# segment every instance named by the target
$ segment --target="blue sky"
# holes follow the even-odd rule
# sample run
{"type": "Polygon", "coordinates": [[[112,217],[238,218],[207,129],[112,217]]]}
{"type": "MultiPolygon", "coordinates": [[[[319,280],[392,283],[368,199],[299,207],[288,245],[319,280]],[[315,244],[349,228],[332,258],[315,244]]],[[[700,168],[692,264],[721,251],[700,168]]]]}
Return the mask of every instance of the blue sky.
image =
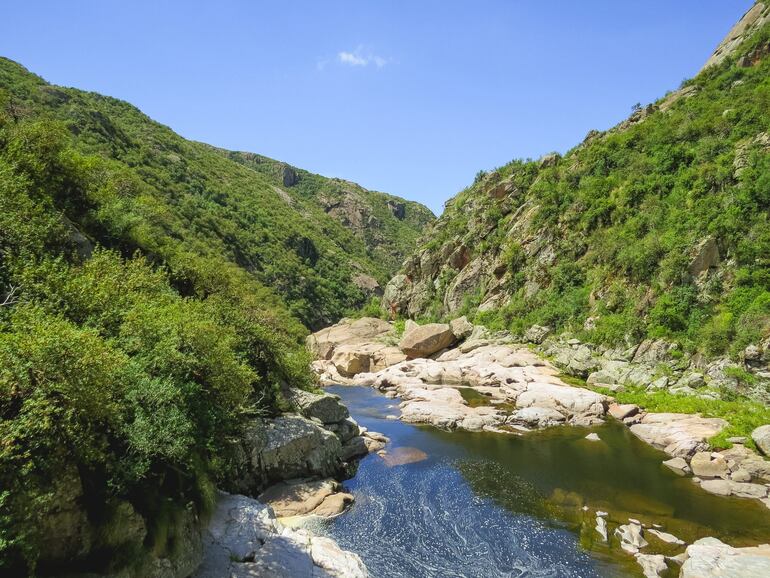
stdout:
{"type": "Polygon", "coordinates": [[[444,202],[468,184],[479,169],[489,169],[519,157],[532,157],[573,147],[591,128],[606,129],[627,116],[633,104],[652,101],[696,73],[729,28],[753,4],[752,0],[557,0],[395,1],[376,0],[238,1],[31,1],[6,3],[0,23],[0,54],[16,60],[51,82],[96,91],[126,100],[184,136],[227,148],[261,153],[321,174],[346,178],[366,186],[423,202],[439,213],[444,202]]]}

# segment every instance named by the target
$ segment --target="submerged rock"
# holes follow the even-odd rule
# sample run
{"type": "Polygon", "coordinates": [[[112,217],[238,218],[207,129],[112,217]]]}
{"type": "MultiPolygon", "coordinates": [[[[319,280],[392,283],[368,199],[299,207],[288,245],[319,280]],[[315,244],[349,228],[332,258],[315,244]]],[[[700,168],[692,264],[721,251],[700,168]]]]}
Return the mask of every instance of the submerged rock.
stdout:
{"type": "Polygon", "coordinates": [[[628,523],[630,524],[621,525],[615,530],[615,534],[620,538],[621,544],[621,548],[630,553],[635,554],[642,548],[646,547],[648,543],[643,536],[643,531],[641,525],[634,523],[628,523]]]}

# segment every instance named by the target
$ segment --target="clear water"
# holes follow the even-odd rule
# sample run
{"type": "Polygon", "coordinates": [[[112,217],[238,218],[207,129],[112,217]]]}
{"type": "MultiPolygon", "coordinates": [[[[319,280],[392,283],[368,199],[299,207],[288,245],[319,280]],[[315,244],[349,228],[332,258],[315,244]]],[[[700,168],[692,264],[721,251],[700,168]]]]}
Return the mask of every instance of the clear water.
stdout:
{"type": "Polygon", "coordinates": [[[351,511],[330,521],[316,521],[318,531],[334,537],[343,547],[360,554],[374,578],[419,577],[560,577],[608,577],[641,575],[636,562],[615,543],[603,544],[593,528],[596,509],[610,512],[610,531],[629,517],[656,524],[689,542],[704,536],[715,536],[736,545],[770,542],[770,511],[756,501],[710,496],[686,478],[679,478],[661,465],[664,455],[635,439],[622,425],[610,424],[591,429],[560,427],[519,437],[485,433],[447,432],[386,419],[385,415],[397,413],[396,402],[367,387],[334,387],[359,423],[392,438],[386,449],[392,458],[389,462],[374,454],[362,459],[357,474],[343,485],[357,497],[351,511]],[[603,441],[593,442],[583,439],[589,431],[596,431],[603,441]]]}

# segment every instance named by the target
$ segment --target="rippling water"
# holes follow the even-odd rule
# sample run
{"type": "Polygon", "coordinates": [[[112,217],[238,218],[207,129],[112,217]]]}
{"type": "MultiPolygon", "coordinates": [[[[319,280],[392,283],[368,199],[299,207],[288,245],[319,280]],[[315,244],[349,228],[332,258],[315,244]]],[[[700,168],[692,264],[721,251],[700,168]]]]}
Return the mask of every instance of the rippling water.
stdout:
{"type": "Polygon", "coordinates": [[[658,523],[688,541],[710,534],[735,543],[770,541],[770,513],[757,502],[711,497],[687,479],[678,478],[660,466],[661,454],[630,437],[625,427],[608,425],[598,429],[603,442],[583,441],[588,430],[564,427],[522,437],[462,432],[449,433],[386,419],[385,415],[398,413],[396,403],[370,388],[340,387],[328,389],[342,396],[353,417],[368,428],[390,436],[390,461],[373,454],[362,459],[356,476],[343,484],[357,499],[350,512],[329,521],[314,520],[315,531],[332,536],[345,548],[360,554],[374,578],[616,577],[642,574],[633,559],[615,546],[602,544],[593,530],[593,510],[605,509],[622,521],[629,516],[658,523]],[[583,503],[592,507],[588,514],[582,510],[583,503]]]}
{"type": "MultiPolygon", "coordinates": [[[[368,388],[339,388],[334,392],[343,395],[354,417],[363,425],[386,434],[392,439],[389,447],[417,447],[428,455],[423,461],[389,467],[379,456],[371,455],[363,460],[355,477],[344,484],[356,497],[355,506],[346,514],[326,523],[323,531],[332,536],[345,548],[356,552],[362,557],[374,578],[419,577],[457,577],[480,578],[511,577],[565,577],[621,576],[582,551],[574,534],[528,515],[514,514],[496,504],[492,499],[476,495],[461,473],[464,456],[460,448],[437,438],[424,429],[382,418],[393,410],[387,406],[394,403],[368,388]]],[[[537,491],[531,487],[516,487],[531,494],[537,491]]]]}

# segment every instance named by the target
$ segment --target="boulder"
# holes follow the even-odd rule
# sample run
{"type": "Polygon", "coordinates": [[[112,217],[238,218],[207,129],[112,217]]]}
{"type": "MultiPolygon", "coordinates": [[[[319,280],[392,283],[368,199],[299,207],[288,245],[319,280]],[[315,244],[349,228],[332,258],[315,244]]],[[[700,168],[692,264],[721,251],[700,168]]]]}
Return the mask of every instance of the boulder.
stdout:
{"type": "Polygon", "coordinates": [[[262,471],[266,480],[273,481],[296,478],[319,476],[324,477],[333,475],[340,471],[342,466],[341,454],[342,446],[336,435],[310,420],[297,415],[284,415],[265,422],[257,435],[260,439],[251,438],[256,442],[252,447],[252,463],[262,471]]]}
{"type": "Polygon", "coordinates": [[[718,434],[728,424],[725,420],[718,418],[704,418],[698,415],[669,413],[648,413],[642,417],[639,423],[630,426],[630,431],[644,441],[674,457],[688,457],[698,451],[708,449],[708,439],[718,434]]]}
{"type": "Polygon", "coordinates": [[[324,479],[315,481],[301,482],[281,482],[270,487],[257,497],[260,501],[271,506],[278,517],[285,517],[309,514],[322,504],[326,498],[335,493],[339,488],[339,483],[332,479],[324,479]]]}
{"type": "Polygon", "coordinates": [[[766,456],[770,456],[770,425],[764,425],[753,430],[751,436],[758,449],[766,456]]]}
{"type": "Polygon", "coordinates": [[[770,575],[770,546],[766,545],[743,548],[735,548],[728,545],[715,538],[701,538],[687,548],[686,553],[687,558],[680,571],[680,578],[756,578],[770,575]]]}
{"type": "Polygon", "coordinates": [[[451,321],[449,325],[453,335],[458,340],[462,340],[470,336],[474,328],[473,324],[468,321],[467,317],[463,316],[451,321]]]}
{"type": "Polygon", "coordinates": [[[344,344],[363,343],[374,341],[394,332],[392,325],[386,321],[375,318],[364,317],[356,320],[344,319],[332,326],[323,329],[308,336],[306,343],[308,348],[317,359],[331,359],[336,347],[344,344]]]}
{"type": "Polygon", "coordinates": [[[338,396],[326,393],[313,393],[297,389],[292,389],[289,395],[289,400],[306,418],[315,418],[326,424],[330,424],[340,422],[349,417],[349,411],[341,402],[338,396]]]}
{"type": "Polygon", "coordinates": [[[712,457],[711,452],[697,452],[692,458],[690,462],[690,466],[694,475],[703,478],[722,478],[727,476],[728,472],[728,467],[727,462],[721,454],[716,454],[712,457]]]}
{"type": "Polygon", "coordinates": [[[623,404],[611,403],[608,409],[608,413],[613,417],[621,421],[628,417],[635,415],[639,412],[639,406],[632,404],[623,404]]]}
{"type": "Polygon", "coordinates": [[[316,508],[312,511],[312,515],[324,517],[333,517],[342,513],[353,503],[354,499],[353,495],[345,492],[339,492],[329,496],[316,508]]]}
{"type": "Polygon", "coordinates": [[[545,339],[552,331],[550,327],[537,325],[533,325],[525,332],[524,336],[524,340],[527,342],[537,344],[542,344],[545,339]]]}
{"type": "Polygon", "coordinates": [[[584,440],[585,439],[589,441],[601,441],[601,439],[597,433],[593,432],[585,436],[584,440]]]}
{"type": "Polygon", "coordinates": [[[641,566],[643,574],[645,578],[660,578],[661,575],[669,569],[665,561],[665,556],[661,555],[654,555],[637,553],[635,556],[637,563],[641,566]]]}
{"type": "Polygon", "coordinates": [[[691,473],[691,469],[687,462],[681,457],[676,457],[662,462],[665,466],[672,470],[675,473],[682,476],[688,473],[691,473]]]}
{"type": "Polygon", "coordinates": [[[369,451],[368,447],[365,440],[362,436],[355,436],[349,440],[342,446],[341,457],[344,461],[349,461],[354,458],[366,455],[369,451]]]}
{"type": "Polygon", "coordinates": [[[455,337],[449,324],[434,323],[420,326],[405,333],[399,345],[404,354],[412,358],[427,357],[449,346],[455,341],[455,337]]]}
{"type": "Polygon", "coordinates": [[[557,409],[541,407],[526,407],[515,411],[507,418],[506,423],[513,425],[523,425],[529,427],[542,428],[564,423],[566,419],[557,409]]]}
{"type": "Polygon", "coordinates": [[[347,418],[337,423],[325,424],[325,428],[335,433],[343,444],[360,433],[360,428],[356,421],[351,418],[347,418]]]}

